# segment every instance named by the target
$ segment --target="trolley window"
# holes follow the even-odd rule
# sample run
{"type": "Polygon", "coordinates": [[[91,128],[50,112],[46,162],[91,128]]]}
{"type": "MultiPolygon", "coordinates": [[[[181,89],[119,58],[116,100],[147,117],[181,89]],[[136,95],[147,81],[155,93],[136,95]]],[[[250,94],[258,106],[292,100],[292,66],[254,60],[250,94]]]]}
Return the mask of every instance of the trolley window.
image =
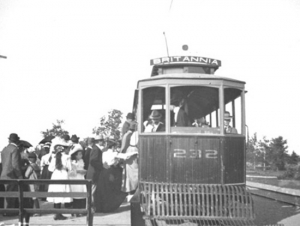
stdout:
{"type": "Polygon", "coordinates": [[[234,88],[224,88],[224,101],[225,105],[224,112],[224,134],[241,134],[243,130],[242,129],[242,124],[243,126],[242,119],[242,100],[242,91],[238,89],[234,88]]]}
{"type": "Polygon", "coordinates": [[[149,87],[151,88],[146,88],[142,90],[142,123],[143,121],[142,128],[142,132],[149,133],[155,132],[156,133],[165,133],[166,131],[166,123],[165,125],[166,115],[165,113],[166,109],[166,105],[165,98],[166,88],[164,87],[149,87]]]}
{"type": "Polygon", "coordinates": [[[204,86],[177,86],[175,87],[171,87],[170,92],[170,117],[171,133],[188,133],[211,134],[220,134],[219,121],[220,117],[219,104],[219,88],[204,86]]]}

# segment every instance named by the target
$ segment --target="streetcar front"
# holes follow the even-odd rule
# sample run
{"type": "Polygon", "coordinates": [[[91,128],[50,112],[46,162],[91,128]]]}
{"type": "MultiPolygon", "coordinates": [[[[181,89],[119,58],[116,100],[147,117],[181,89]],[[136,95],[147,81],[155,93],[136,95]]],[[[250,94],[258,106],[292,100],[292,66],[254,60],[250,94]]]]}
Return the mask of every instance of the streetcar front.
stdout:
{"type": "Polygon", "coordinates": [[[221,66],[221,61],[213,59],[191,56],[175,56],[155,59],[151,61],[153,67],[151,77],[138,82],[135,108],[138,121],[139,143],[139,179],[140,203],[144,214],[144,218],[148,224],[162,222],[166,224],[195,224],[214,221],[239,225],[247,224],[253,220],[252,200],[245,187],[245,82],[229,78],[214,75],[215,71],[221,66]]]}

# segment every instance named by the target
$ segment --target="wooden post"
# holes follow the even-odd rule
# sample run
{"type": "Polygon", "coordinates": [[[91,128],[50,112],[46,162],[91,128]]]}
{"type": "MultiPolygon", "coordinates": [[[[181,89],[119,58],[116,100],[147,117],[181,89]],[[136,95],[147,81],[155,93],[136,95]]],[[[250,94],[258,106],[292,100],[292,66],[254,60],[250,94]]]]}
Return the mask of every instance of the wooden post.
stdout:
{"type": "Polygon", "coordinates": [[[24,214],[23,215],[24,210],[23,209],[24,204],[23,199],[23,184],[22,180],[17,180],[19,192],[19,225],[23,225],[23,216],[24,214]]]}
{"type": "Polygon", "coordinates": [[[92,182],[90,179],[87,183],[87,191],[88,195],[87,200],[87,212],[88,210],[87,217],[87,222],[88,226],[93,226],[93,215],[94,213],[92,211],[92,194],[93,196],[92,191],[92,182]]]}

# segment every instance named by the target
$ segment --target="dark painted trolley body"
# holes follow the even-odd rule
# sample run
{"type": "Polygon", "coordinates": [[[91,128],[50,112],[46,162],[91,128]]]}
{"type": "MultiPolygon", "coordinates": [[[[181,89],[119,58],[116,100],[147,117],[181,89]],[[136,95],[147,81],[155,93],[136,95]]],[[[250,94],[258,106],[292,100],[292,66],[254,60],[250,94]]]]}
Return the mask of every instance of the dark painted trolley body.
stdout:
{"type": "Polygon", "coordinates": [[[137,117],[138,123],[139,140],[138,144],[139,152],[139,185],[140,197],[139,202],[143,212],[143,217],[147,225],[161,224],[166,225],[172,225],[175,221],[176,225],[185,224],[196,225],[204,222],[211,224],[231,222],[230,225],[241,225],[249,223],[253,218],[252,200],[245,187],[245,82],[229,78],[214,75],[215,71],[222,65],[219,60],[200,57],[184,56],[159,58],[151,61],[153,67],[151,77],[138,82],[134,105],[134,111],[137,117]],[[164,131],[153,132],[146,129],[151,122],[148,118],[152,111],[157,111],[161,116],[161,122],[164,126],[164,131]],[[225,128],[225,111],[231,115],[231,126],[236,128],[236,133],[226,133],[225,128]],[[179,123],[179,109],[183,110],[186,116],[184,124],[179,123]]]}

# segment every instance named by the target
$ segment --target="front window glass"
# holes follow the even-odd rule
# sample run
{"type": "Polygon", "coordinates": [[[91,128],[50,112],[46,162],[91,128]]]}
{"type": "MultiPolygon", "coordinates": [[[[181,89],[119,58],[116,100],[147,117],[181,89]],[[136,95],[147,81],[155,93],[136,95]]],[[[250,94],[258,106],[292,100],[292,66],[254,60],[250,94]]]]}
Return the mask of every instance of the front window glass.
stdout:
{"type": "Polygon", "coordinates": [[[171,133],[194,133],[215,134],[220,134],[219,121],[219,90],[218,88],[203,86],[177,86],[175,87],[171,87],[170,92],[170,117],[171,133]]]}
{"type": "Polygon", "coordinates": [[[242,99],[241,97],[242,91],[238,89],[232,88],[225,88],[224,91],[224,101],[225,105],[224,112],[224,133],[227,134],[241,134],[242,132],[242,99]]]}
{"type": "Polygon", "coordinates": [[[142,128],[142,132],[149,133],[155,132],[156,133],[160,132],[164,133],[166,130],[166,123],[165,125],[166,116],[165,111],[166,113],[165,91],[165,87],[149,87],[151,88],[146,88],[142,90],[142,104],[143,102],[142,109],[142,121],[143,123],[142,128]]]}

